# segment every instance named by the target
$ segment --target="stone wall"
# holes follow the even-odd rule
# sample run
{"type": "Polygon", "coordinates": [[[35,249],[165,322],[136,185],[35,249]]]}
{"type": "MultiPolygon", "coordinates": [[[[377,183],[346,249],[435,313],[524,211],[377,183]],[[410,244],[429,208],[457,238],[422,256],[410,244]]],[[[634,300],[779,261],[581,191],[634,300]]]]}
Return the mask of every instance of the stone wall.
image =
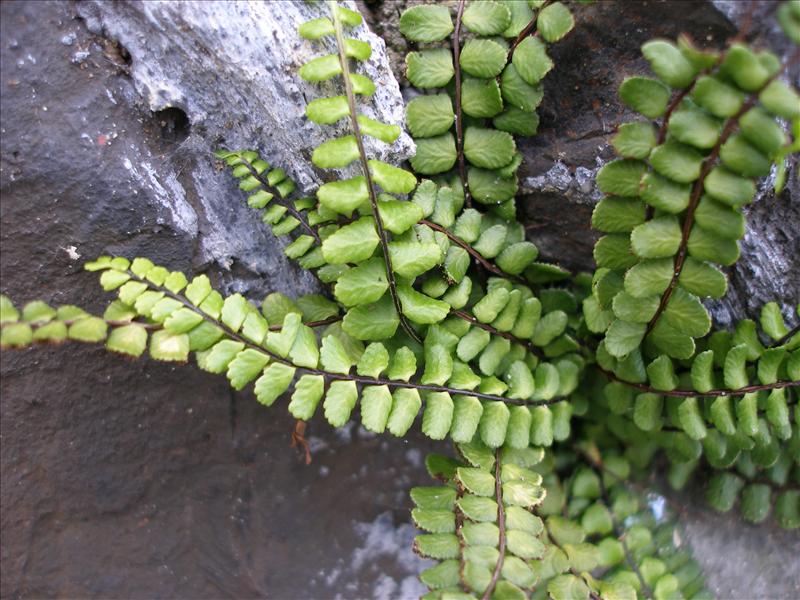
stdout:
{"type": "MultiPolygon", "coordinates": [[[[2,479],[0,566],[3,598],[67,596],[75,597],[176,598],[262,597],[287,598],[412,597],[420,592],[413,576],[420,561],[411,554],[407,488],[426,480],[421,457],[437,445],[415,433],[406,440],[371,436],[353,427],[337,432],[316,419],[309,425],[315,461],[307,468],[288,444],[293,421],[282,409],[263,410],[248,392],[232,393],[225,380],[194,369],[114,357],[97,348],[73,345],[2,353],[1,409],[2,479]]],[[[256,146],[310,189],[320,179],[306,160],[322,133],[302,121],[302,99],[314,94],[293,73],[310,49],[293,35],[293,23],[314,11],[309,5],[104,3],[3,2],[0,23],[2,49],[0,183],[0,288],[20,303],[35,298],[99,309],[103,298],[94,276],[81,271],[82,262],[102,253],[151,256],[172,268],[208,273],[223,288],[259,298],[269,289],[295,294],[315,289],[314,279],[288,261],[225,174],[216,171],[209,151],[222,145],[256,146]]],[[[591,174],[610,157],[606,137],[626,115],[614,92],[624,73],[641,70],[637,46],[649,37],[689,30],[698,40],[720,43],[734,31],[725,14],[706,2],[600,2],[582,10],[577,30],[553,51],[557,67],[548,77],[540,137],[526,143],[520,209],[545,255],[572,268],[590,268],[592,238],[587,225],[595,195],[591,174]]],[[[800,196],[796,174],[781,199],[764,194],[749,212],[748,256],[732,271],[733,300],[715,310],[719,319],[755,314],[756,305],[775,294],[786,304],[798,299],[800,196]]],[[[742,528],[727,518],[709,531],[707,516],[687,503],[683,512],[688,535],[706,550],[700,560],[720,571],[711,581],[722,596],[744,582],[774,598],[800,587],[787,550],[797,539],[771,529],[742,528]],[[729,555],[719,557],[720,539],[729,555]]],[[[383,85],[378,112],[393,123],[402,120],[399,62],[402,41],[387,33],[388,57],[377,38],[373,72],[383,85]]],[[[376,33],[392,30],[403,3],[361,4],[376,33]]],[[[405,136],[386,157],[398,161],[413,150],[405,136]]]]}

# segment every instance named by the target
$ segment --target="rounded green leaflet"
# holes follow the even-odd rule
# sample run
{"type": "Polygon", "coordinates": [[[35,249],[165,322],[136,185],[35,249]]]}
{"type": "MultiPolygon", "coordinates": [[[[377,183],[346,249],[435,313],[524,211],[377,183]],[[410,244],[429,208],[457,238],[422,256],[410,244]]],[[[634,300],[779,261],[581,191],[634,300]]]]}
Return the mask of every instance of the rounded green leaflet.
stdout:
{"type": "Polygon", "coordinates": [[[415,154],[410,160],[411,165],[415,172],[424,175],[434,175],[451,171],[457,159],[457,153],[454,135],[449,131],[439,136],[424,138],[415,140],[417,149],[415,154]]]}
{"type": "Polygon", "coordinates": [[[722,65],[722,71],[732,79],[738,87],[747,92],[752,92],[756,91],[766,84],[771,74],[769,69],[754,52],[744,45],[737,43],[728,50],[722,65]]]}
{"type": "Polygon", "coordinates": [[[390,242],[388,246],[392,267],[395,273],[403,277],[414,278],[425,273],[435,266],[441,263],[443,258],[440,247],[434,243],[404,242],[390,242]]]}
{"type": "Polygon", "coordinates": [[[258,401],[267,406],[272,405],[277,398],[287,390],[295,374],[295,368],[282,363],[274,362],[267,366],[260,378],[256,382],[254,391],[258,401]]]}
{"type": "Polygon", "coordinates": [[[526,399],[531,397],[535,390],[535,381],[528,366],[522,361],[518,360],[511,364],[504,377],[509,387],[508,398],[526,399]]]}
{"type": "Polygon", "coordinates": [[[709,76],[703,76],[698,79],[692,90],[691,96],[694,101],[713,115],[720,118],[726,118],[734,116],[742,106],[745,96],[741,91],[715,77],[709,76]]]}
{"type": "Polygon", "coordinates": [[[642,258],[662,258],[674,256],[677,252],[681,242],[681,228],[677,218],[673,216],[665,216],[656,218],[636,227],[631,234],[631,246],[636,255],[642,258]]]}
{"type": "Polygon", "coordinates": [[[464,443],[472,440],[478,428],[483,410],[483,405],[477,398],[470,396],[457,396],[453,399],[454,405],[454,409],[453,418],[450,431],[450,437],[456,442],[460,442],[464,443]]]}
{"type": "Polygon", "coordinates": [[[682,359],[689,359],[694,355],[696,347],[693,338],[675,329],[666,323],[666,319],[659,319],[647,339],[654,344],[659,351],[673,358],[682,359]]]}
{"type": "Polygon", "coordinates": [[[690,233],[687,246],[689,255],[694,258],[701,261],[708,261],[720,264],[724,266],[731,266],[738,260],[740,251],[738,242],[710,231],[698,224],[695,224],[690,233]]]}
{"type": "MultiPolygon", "coordinates": [[[[479,432],[482,442],[491,448],[499,447],[504,443],[510,415],[509,408],[504,402],[496,401],[485,402],[479,425],[479,432]]],[[[491,493],[493,493],[493,482],[491,493]]]]}
{"type": "Polygon", "coordinates": [[[342,427],[350,418],[351,413],[357,402],[358,396],[358,392],[355,381],[333,381],[329,386],[323,402],[324,415],[327,421],[334,427],[342,427]]]}
{"type": "Polygon", "coordinates": [[[696,259],[691,257],[687,257],[678,280],[680,286],[689,292],[701,297],[721,298],[725,295],[727,288],[727,278],[722,272],[711,264],[696,259]]]}
{"type": "Polygon", "coordinates": [[[458,560],[445,560],[438,564],[423,571],[420,575],[420,581],[431,589],[441,589],[459,585],[461,580],[460,573],[460,564],[458,560]]]}
{"type": "Polygon", "coordinates": [[[541,317],[534,328],[534,332],[532,336],[532,343],[538,346],[546,346],[564,332],[566,328],[568,319],[566,313],[560,310],[556,310],[548,313],[541,317]]]}
{"type": "Polygon", "coordinates": [[[392,409],[386,427],[393,435],[400,437],[405,435],[410,428],[419,411],[422,404],[419,393],[416,389],[404,388],[396,388],[393,394],[393,400],[392,409]]]}
{"type": "Polygon", "coordinates": [[[646,171],[646,165],[642,161],[626,159],[622,159],[613,161],[603,166],[598,173],[596,178],[596,182],[598,186],[603,193],[620,196],[629,197],[638,196],[642,177],[646,171]]]}
{"type": "Polygon", "coordinates": [[[788,119],[795,119],[800,117],[800,96],[797,92],[784,82],[777,79],[767,85],[760,93],[759,98],[764,107],[775,115],[788,119]]]}
{"type": "Polygon", "coordinates": [[[556,42],[564,37],[574,26],[574,19],[568,8],[562,2],[556,2],[542,8],[538,16],[536,24],[538,31],[544,40],[550,43],[556,42]]]}
{"type": "Polygon", "coordinates": [[[593,254],[598,267],[604,267],[612,269],[626,269],[634,265],[638,262],[636,257],[631,251],[630,234],[611,234],[601,237],[596,243],[593,254]]]}
{"type": "Polygon", "coordinates": [[[452,33],[454,28],[448,7],[439,5],[423,5],[409,8],[402,13],[399,23],[400,32],[410,40],[418,42],[434,42],[442,40],[452,33]]]}
{"type": "Polygon", "coordinates": [[[707,431],[704,420],[699,409],[696,398],[685,398],[681,403],[678,409],[678,416],[681,427],[692,440],[700,440],[706,437],[707,431]]]}
{"type": "Polygon", "coordinates": [[[433,49],[411,52],[406,56],[407,76],[412,85],[419,88],[438,88],[445,87],[453,77],[454,71],[452,56],[449,50],[441,49],[433,49]]]}
{"type": "Polygon", "coordinates": [[[319,39],[326,36],[333,35],[335,32],[333,24],[329,18],[318,18],[300,24],[298,28],[298,32],[301,37],[312,40],[319,39]]]}
{"type": "Polygon", "coordinates": [[[138,357],[143,353],[147,345],[147,331],[140,325],[132,324],[112,329],[107,339],[106,346],[110,350],[138,357]]]}
{"type": "Polygon", "coordinates": [[[328,80],[342,72],[338,55],[330,54],[312,59],[306,63],[299,69],[298,73],[302,79],[312,82],[319,82],[328,80]]]}
{"type": "Polygon", "coordinates": [[[336,335],[327,335],[322,338],[320,350],[320,362],[325,370],[334,373],[346,374],[350,371],[353,361],[340,340],[336,335]]]}
{"type": "Polygon", "coordinates": [[[297,419],[304,420],[310,419],[313,415],[319,402],[323,396],[324,390],[324,378],[319,375],[312,375],[306,374],[301,377],[297,383],[288,408],[289,412],[297,419]]]}
{"type": "Polygon", "coordinates": [[[612,138],[611,142],[617,153],[626,158],[645,159],[648,157],[652,149],[656,144],[656,139],[655,130],[652,124],[648,122],[637,121],[623,124],[619,127],[616,135],[612,138]]]}
{"type": "Polygon", "coordinates": [[[710,149],[718,142],[722,127],[721,121],[696,108],[684,108],[673,113],[669,120],[668,133],[678,141],[700,149],[710,149]]]}
{"type": "Polygon", "coordinates": [[[503,109],[503,104],[501,96],[500,88],[496,80],[492,79],[485,80],[465,77],[462,83],[461,100],[462,110],[466,115],[477,118],[489,118],[498,115],[503,109]]]}
{"type": "Polygon", "coordinates": [[[506,443],[509,447],[522,449],[529,448],[531,423],[532,419],[529,408],[525,406],[514,406],[510,408],[510,414],[506,437],[506,443]]]}
{"type": "Polygon", "coordinates": [[[779,304],[776,302],[768,302],[762,307],[760,315],[760,323],[763,330],[774,340],[779,340],[788,334],[788,329],[784,321],[779,304]]]}
{"type": "Polygon", "coordinates": [[[437,323],[445,318],[450,310],[450,306],[445,302],[433,299],[426,295],[418,292],[409,286],[398,286],[398,294],[402,307],[403,314],[413,322],[421,324],[432,324],[437,323]]]}
{"type": "Polygon", "coordinates": [[[410,172],[404,169],[393,166],[379,160],[369,159],[367,162],[373,181],[386,192],[396,194],[408,194],[417,186],[417,178],[410,172]]]}
{"type": "MultiPolygon", "coordinates": [[[[174,335],[164,331],[157,331],[150,337],[150,352],[152,357],[161,360],[170,360],[185,361],[188,356],[188,341],[184,344],[185,335],[174,335]]],[[[78,320],[69,326],[67,335],[69,339],[85,342],[99,342],[105,340],[108,328],[105,321],[97,317],[89,316],[78,320]]],[[[25,324],[11,329],[18,338],[14,345],[25,345],[31,341],[31,328],[25,324]],[[28,341],[22,342],[23,338],[28,341]]]]}
{"type": "Polygon", "coordinates": [[[705,195],[701,199],[695,212],[695,221],[705,229],[725,238],[736,240],[744,237],[745,229],[745,220],[741,211],[732,208],[705,195]]]}
{"type": "Polygon", "coordinates": [[[710,171],[704,180],[704,191],[710,196],[733,207],[738,207],[748,203],[753,199],[756,190],[754,182],[748,178],[742,177],[721,166],[717,166],[710,171]]]}
{"type": "Polygon", "coordinates": [[[382,433],[385,429],[389,418],[392,405],[392,397],[390,392],[388,386],[384,385],[378,386],[365,386],[362,391],[361,404],[361,411],[362,423],[367,430],[377,433],[382,433]]]}
{"type": "Polygon", "coordinates": [[[555,600],[588,600],[591,591],[583,580],[570,574],[556,576],[547,583],[547,593],[555,600]]]}
{"type": "Polygon", "coordinates": [[[665,113],[670,99],[670,89],[659,81],[646,77],[636,76],[625,79],[619,89],[620,98],[627,106],[646,117],[653,119],[657,118],[665,113]]]}
{"type": "Polygon", "coordinates": [[[483,204],[497,204],[514,197],[517,190],[517,177],[500,177],[496,172],[475,167],[470,167],[468,171],[468,182],[470,191],[474,199],[483,204]]]}
{"type": "Polygon", "coordinates": [[[592,226],[597,230],[608,233],[620,233],[629,232],[644,221],[646,212],[645,206],[639,200],[619,197],[611,196],[603,199],[595,206],[592,215],[592,226]]]}
{"type": "Polygon", "coordinates": [[[464,11],[462,21],[464,25],[469,31],[482,36],[500,35],[510,25],[511,19],[511,14],[508,8],[503,4],[490,0],[479,2],[470,2],[464,11]]]}
{"type": "Polygon", "coordinates": [[[613,314],[618,318],[629,322],[638,323],[648,323],[655,314],[660,302],[660,297],[656,295],[637,298],[632,296],[626,292],[622,291],[615,296],[612,303],[613,314]]]}
{"type": "Polygon", "coordinates": [[[326,141],[316,148],[312,154],[312,162],[317,166],[321,168],[343,168],[359,158],[359,150],[354,136],[349,135],[342,137],[326,141]]]}
{"type": "Polygon", "coordinates": [[[623,289],[624,282],[622,276],[619,272],[605,268],[601,268],[596,271],[592,284],[592,291],[599,304],[600,308],[604,309],[611,308],[611,303],[615,295],[623,289]]]}
{"type": "Polygon", "coordinates": [[[505,132],[473,126],[466,128],[464,135],[464,154],[471,164],[484,169],[496,169],[508,164],[513,158],[516,147],[512,136],[505,132]]]}
{"type": "Polygon", "coordinates": [[[533,85],[528,84],[519,74],[515,66],[512,63],[507,65],[502,74],[500,86],[502,97],[508,104],[520,110],[531,113],[538,107],[543,98],[543,87],[541,84],[533,85]]]}
{"type": "Polygon", "coordinates": [[[379,197],[378,208],[384,227],[384,228],[397,235],[403,234],[419,221],[424,215],[423,210],[420,206],[412,202],[392,199],[386,199],[379,197]]]}
{"type": "Polygon", "coordinates": [[[605,342],[605,347],[611,355],[619,358],[623,357],[632,351],[640,345],[645,333],[646,328],[646,324],[642,323],[633,323],[617,319],[611,325],[606,333],[605,342]]]}
{"type": "Polygon", "coordinates": [[[665,212],[672,214],[678,214],[687,208],[691,197],[692,185],[688,183],[678,183],[651,171],[642,177],[641,188],[641,197],[648,205],[665,212]]]}
{"type": "Polygon", "coordinates": [[[752,523],[760,523],[764,521],[769,514],[771,505],[771,487],[765,484],[749,484],[742,490],[741,499],[741,509],[743,517],[748,521],[752,523]]]}
{"type": "Polygon", "coordinates": [[[378,244],[379,240],[372,217],[363,217],[354,223],[342,227],[323,241],[322,251],[326,261],[331,264],[357,263],[370,258],[378,244]]]}
{"type": "Polygon", "coordinates": [[[715,475],[710,479],[707,494],[707,499],[710,505],[716,510],[723,513],[731,510],[744,483],[742,479],[733,473],[723,472],[715,475]]]}
{"type": "Polygon", "coordinates": [[[742,116],[739,122],[739,129],[745,139],[754,147],[771,159],[775,157],[778,152],[787,142],[786,135],[773,117],[760,107],[754,107],[742,116]]]}
{"type": "Polygon", "coordinates": [[[524,241],[512,244],[503,249],[496,259],[497,265],[505,272],[512,275],[518,275],[522,273],[528,265],[534,261],[538,256],[538,248],[531,242],[524,241]]]}
{"type": "Polygon", "coordinates": [[[449,130],[455,120],[451,98],[446,94],[435,94],[419,96],[409,101],[406,107],[406,120],[410,134],[416,138],[436,137],[443,134],[449,130]]]}
{"type": "Polygon", "coordinates": [[[515,107],[511,106],[502,113],[493,119],[492,123],[494,127],[502,131],[521,136],[529,137],[537,134],[539,123],[539,114],[526,112],[515,107]]]}
{"type": "Polygon", "coordinates": [[[391,298],[387,292],[378,302],[358,306],[349,310],[343,319],[342,326],[345,332],[356,339],[368,341],[386,339],[393,336],[399,324],[399,318],[391,298]]]}
{"type": "Polygon", "coordinates": [[[386,124],[362,115],[358,115],[357,120],[362,134],[375,138],[389,144],[397,140],[401,132],[400,125],[386,124]]]}
{"type": "Polygon", "coordinates": [[[657,172],[667,178],[679,183],[690,183],[699,178],[703,160],[703,156],[691,147],[680,143],[668,141],[664,144],[653,149],[650,156],[650,163],[657,172]]]}
{"type": "Polygon", "coordinates": [[[354,210],[369,200],[369,194],[365,177],[359,176],[353,178],[325,183],[317,190],[317,197],[323,207],[344,215],[350,216],[354,210]]]}
{"type": "Polygon", "coordinates": [[[368,59],[371,55],[372,50],[370,45],[368,42],[351,38],[344,38],[344,47],[346,56],[357,60],[364,61],[368,59]]]}
{"type": "Polygon", "coordinates": [[[504,69],[506,62],[506,49],[495,41],[487,39],[470,39],[464,44],[460,54],[460,65],[464,72],[477,78],[489,78],[497,76],[504,69]]]}
{"type": "Polygon", "coordinates": [[[549,400],[555,397],[560,388],[560,375],[558,370],[553,364],[545,362],[540,362],[535,369],[535,389],[533,397],[536,400],[549,400]]]}
{"type": "Polygon", "coordinates": [[[758,149],[752,145],[740,134],[734,134],[723,145],[720,152],[720,157],[725,167],[737,174],[746,177],[760,177],[768,175],[772,164],[770,160],[758,149]]]}
{"type": "Polygon", "coordinates": [[[644,431],[654,431],[660,426],[661,422],[663,399],[660,395],[653,393],[644,393],[636,396],[634,407],[633,419],[635,424],[644,431]]]}
{"type": "Polygon", "coordinates": [[[673,44],[664,40],[654,40],[643,44],[642,49],[643,55],[650,63],[652,69],[660,79],[672,88],[685,88],[690,84],[697,70],[684,56],[680,49],[673,44]]]}
{"type": "MultiPolygon", "coordinates": [[[[244,343],[225,339],[216,344],[205,354],[202,363],[198,358],[198,364],[203,369],[211,373],[224,373],[230,363],[244,347],[244,343]]],[[[289,354],[287,350],[284,354],[289,354]]]]}
{"type": "Polygon", "coordinates": [[[425,398],[425,407],[423,415],[422,428],[423,433],[432,439],[439,440],[444,439],[449,431],[452,420],[454,408],[453,401],[449,394],[445,392],[429,392],[425,398]]]}
{"type": "Polygon", "coordinates": [[[547,54],[545,46],[538,38],[528,36],[515,49],[512,59],[512,63],[522,79],[530,85],[535,85],[553,68],[554,64],[547,54]]]}
{"type": "Polygon", "coordinates": [[[389,356],[388,352],[383,344],[378,342],[373,342],[367,346],[357,363],[357,373],[360,375],[374,378],[378,378],[388,366],[389,360],[389,356]]]}

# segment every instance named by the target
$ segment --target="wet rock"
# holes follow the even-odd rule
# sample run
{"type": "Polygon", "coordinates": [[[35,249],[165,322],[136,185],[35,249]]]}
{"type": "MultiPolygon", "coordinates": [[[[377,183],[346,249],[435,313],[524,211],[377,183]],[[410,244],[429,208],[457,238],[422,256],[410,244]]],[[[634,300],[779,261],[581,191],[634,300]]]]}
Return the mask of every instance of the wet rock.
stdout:
{"type": "MultiPolygon", "coordinates": [[[[428,480],[423,468],[405,454],[411,446],[424,453],[436,446],[418,433],[405,440],[344,435],[319,421],[308,429],[317,441],[311,468],[289,446],[293,421],[280,404],[267,411],[249,393],[233,393],[225,380],[188,366],[128,360],[91,347],[70,345],[0,354],[0,457],[1,597],[194,598],[245,597],[297,598],[300,589],[309,597],[395,595],[402,590],[418,595],[415,558],[409,548],[408,488],[428,480]],[[375,565],[354,559],[374,550],[369,540],[393,527],[398,532],[375,565]]],[[[220,286],[259,298],[269,289],[298,294],[315,288],[314,278],[289,261],[226,174],[218,170],[209,152],[219,143],[261,147],[275,164],[287,158],[297,170],[303,163],[277,153],[266,134],[296,137],[308,153],[314,141],[306,125],[271,122],[263,92],[270,79],[237,79],[239,88],[211,80],[218,106],[151,102],[136,74],[145,52],[162,52],[165,36],[120,44],[104,36],[100,18],[112,10],[127,11],[131,20],[144,5],[105,7],[90,31],[69,2],[2,3],[0,18],[1,57],[0,108],[0,289],[21,303],[36,298],[101,310],[108,298],[81,265],[101,253],[148,256],[185,272],[207,272],[220,286]],[[251,113],[240,119],[245,97],[255,97],[251,113]],[[233,112],[236,122],[227,126],[225,117],[233,112]]],[[[177,43],[188,30],[166,32],[171,23],[152,5],[150,26],[177,43]]],[[[377,72],[395,105],[381,114],[392,121],[399,97],[385,76],[377,72]]],[[[289,49],[275,54],[286,68],[295,68],[289,49]]],[[[190,50],[173,48],[175,72],[190,50]]],[[[255,43],[252,31],[249,38],[265,57],[275,46],[255,43]]],[[[215,66],[206,62],[201,76],[213,79],[215,66]]],[[[178,90],[183,83],[166,72],[167,84],[178,90]]],[[[275,72],[274,85],[295,79],[275,72]]],[[[400,157],[409,149],[401,143],[390,151],[400,157]]]]}
{"type": "MultiPolygon", "coordinates": [[[[315,462],[307,469],[288,446],[293,423],[280,404],[267,411],[248,392],[232,393],[225,380],[190,367],[129,361],[96,348],[69,346],[1,354],[0,415],[3,543],[0,547],[1,597],[263,597],[285,598],[414,597],[420,590],[412,575],[420,566],[409,550],[408,487],[428,482],[420,457],[441,446],[414,432],[406,440],[363,435],[353,426],[337,431],[316,420],[309,427],[315,462]]],[[[309,187],[321,179],[305,159],[321,135],[300,118],[301,103],[318,92],[289,76],[313,47],[292,37],[291,20],[315,16],[312,4],[237,4],[232,19],[228,3],[64,3],[0,3],[2,51],[0,181],[0,288],[21,302],[35,298],[101,309],[104,296],[80,264],[104,252],[150,256],[173,268],[207,273],[224,288],[258,297],[270,289],[295,294],[315,289],[314,278],[284,259],[279,246],[211,158],[210,150],[221,145],[256,146],[309,187]]],[[[718,44],[733,30],[725,15],[700,2],[601,3],[588,7],[577,31],[553,50],[557,67],[548,77],[540,136],[523,146],[527,159],[521,175],[528,194],[519,202],[533,239],[548,256],[576,269],[592,266],[589,215],[597,195],[590,182],[600,163],[611,158],[606,137],[626,115],[614,91],[624,73],[643,69],[637,46],[653,35],[673,36],[682,29],[718,44]]],[[[743,248],[762,257],[760,264],[744,258],[731,277],[737,316],[753,309],[758,294],[797,298],[797,266],[798,194],[796,177],[780,199],[762,198],[750,210],[751,229],[743,248]]],[[[731,517],[705,527],[706,515],[694,512],[686,519],[705,551],[700,560],[714,569],[719,549],[744,548],[737,573],[745,586],[759,566],[745,563],[749,553],[783,552],[786,536],[767,547],[759,542],[763,529],[744,529],[731,517]]],[[[379,41],[373,61],[386,96],[378,99],[385,121],[402,122],[398,94],[379,41]]],[[[365,15],[392,32],[403,3],[366,3],[365,15]]],[[[773,597],[789,597],[798,584],[787,577],[767,588],[773,597]]],[[[404,43],[395,33],[389,40],[392,65],[400,72],[404,43]]],[[[386,154],[391,161],[407,156],[411,146],[405,137],[386,154]]],[[[724,592],[735,588],[718,577],[711,583],[724,592]]]]}
{"type": "MultiPolygon", "coordinates": [[[[651,37],[673,38],[685,31],[698,43],[720,48],[737,31],[739,24],[749,19],[751,32],[747,38],[755,44],[772,49],[788,60],[791,47],[770,15],[776,3],[717,2],[712,6],[703,2],[666,1],[642,3],[600,2],[576,9],[580,25],[564,40],[552,46],[551,53],[556,66],[545,79],[545,97],[539,111],[541,117],[540,134],[519,144],[526,158],[519,171],[522,196],[517,202],[529,231],[529,238],[536,242],[543,255],[571,269],[593,269],[591,251],[598,234],[589,227],[592,208],[602,195],[593,184],[593,174],[615,156],[608,142],[619,124],[635,117],[617,98],[617,89],[626,76],[650,73],[638,48],[651,37]]],[[[723,327],[742,317],[757,318],[762,305],[774,299],[782,304],[787,322],[796,322],[795,307],[800,296],[800,278],[792,275],[800,271],[800,183],[795,155],[784,192],[777,198],[772,189],[772,179],[762,183],[754,203],[746,209],[748,227],[739,262],[728,270],[730,294],[723,300],[709,304],[716,322],[723,327]]],[[[788,69],[787,78],[800,83],[800,65],[795,63],[788,69]]]]}

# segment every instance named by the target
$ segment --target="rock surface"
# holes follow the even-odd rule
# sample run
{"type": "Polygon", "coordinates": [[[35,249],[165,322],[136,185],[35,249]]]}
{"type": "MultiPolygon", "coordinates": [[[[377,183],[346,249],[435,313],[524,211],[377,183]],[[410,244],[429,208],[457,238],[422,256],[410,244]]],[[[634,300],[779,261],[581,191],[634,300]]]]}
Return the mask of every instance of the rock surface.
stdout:
{"type": "MultiPolygon", "coordinates": [[[[225,380],[193,369],[142,361],[132,363],[94,348],[72,346],[1,354],[0,417],[2,500],[0,507],[0,597],[149,597],[402,598],[418,596],[418,560],[411,554],[407,488],[427,481],[421,458],[438,445],[415,433],[406,440],[370,436],[353,428],[338,432],[318,421],[310,424],[315,463],[306,468],[288,446],[293,420],[281,409],[264,410],[248,392],[232,393],[225,380]]],[[[303,159],[323,134],[300,119],[298,99],[316,94],[291,74],[310,49],[293,37],[290,22],[315,10],[305,4],[105,3],[1,3],[0,218],[0,288],[20,302],[35,298],[100,308],[101,296],[94,276],[81,272],[81,262],[104,252],[155,257],[172,268],[208,273],[221,286],[257,297],[270,289],[299,294],[314,287],[314,279],[283,258],[279,246],[243,203],[230,179],[216,170],[209,151],[222,144],[260,147],[271,161],[289,168],[305,186],[320,180],[303,159]]],[[[686,31],[719,44],[734,30],[724,15],[702,2],[600,3],[585,9],[579,29],[553,51],[557,67],[548,78],[541,134],[527,145],[523,179],[530,192],[521,202],[533,238],[547,254],[573,268],[590,267],[591,237],[588,228],[597,155],[609,159],[606,136],[625,116],[613,89],[624,73],[643,68],[637,46],[649,37],[686,31]]],[[[689,535],[721,596],[745,589],[772,597],[794,598],[800,586],[795,536],[769,528],[743,528],[730,518],[712,517],[689,504],[682,513],[689,535]]],[[[750,209],[751,232],[742,251],[763,258],[743,260],[732,275],[736,315],[753,314],[754,304],[776,292],[785,301],[798,299],[800,200],[796,175],[782,199],[763,198],[750,209]]],[[[402,121],[399,94],[381,49],[372,58],[387,95],[379,101],[385,121],[402,121]]],[[[395,25],[401,2],[364,7],[364,14],[389,32],[395,25]]],[[[401,160],[412,148],[405,137],[386,157],[401,160]]],[[[390,38],[390,57],[400,57],[397,37],[390,38]]]]}

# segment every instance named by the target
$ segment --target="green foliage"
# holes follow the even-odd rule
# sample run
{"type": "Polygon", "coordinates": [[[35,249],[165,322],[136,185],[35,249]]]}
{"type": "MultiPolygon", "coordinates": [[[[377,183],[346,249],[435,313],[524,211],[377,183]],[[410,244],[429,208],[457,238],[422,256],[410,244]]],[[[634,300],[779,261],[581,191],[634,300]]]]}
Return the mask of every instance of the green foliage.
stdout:
{"type": "Polygon", "coordinates": [[[556,454],[532,447],[523,450],[501,449],[494,451],[478,442],[456,444],[459,461],[433,454],[426,459],[429,473],[442,483],[438,486],[412,488],[412,518],[423,532],[414,541],[415,552],[439,562],[422,573],[421,580],[432,590],[425,598],[470,597],[521,597],[544,591],[553,599],[658,597],[666,590],[689,598],[707,592],[699,567],[686,550],[673,546],[674,525],[662,516],[655,519],[644,498],[625,482],[633,466],[616,452],[601,458],[594,449],[578,457],[569,452],[556,454]]]}
{"type": "MultiPolygon", "coordinates": [[[[298,27],[300,36],[335,52],[310,59],[297,74],[332,95],[309,100],[305,116],[319,126],[336,126],[337,136],[312,149],[311,162],[326,175],[317,191],[303,191],[256,150],[218,151],[250,206],[285,244],[284,254],[320,279],[323,293],[292,298],[273,292],[258,305],[239,294],[221,295],[206,274],[190,278],[144,258],[102,257],[85,265],[115,297],[101,316],[36,300],[19,308],[0,294],[0,344],[4,349],[70,341],[102,343],[112,352],[186,363],[192,355],[200,369],[226,376],[234,390],[252,389],[257,402],[269,407],[286,397],[289,414],[304,422],[320,416],[337,428],[358,417],[366,430],[404,437],[416,421],[429,439],[454,441],[458,461],[433,454],[426,464],[441,486],[412,489],[413,521],[425,532],[414,541],[415,551],[440,562],[420,575],[432,598],[573,598],[706,597],[703,578],[686,550],[673,547],[673,526],[649,509],[635,482],[667,460],[669,484],[680,489],[702,472],[710,505],[723,513],[738,506],[744,519],[757,524],[771,517],[784,528],[800,528],[800,334],[780,304],[768,302],[756,320],[744,319],[716,330],[703,301],[724,296],[728,282],[721,268],[735,263],[745,231],[744,207],[754,198],[758,181],[775,166],[777,187],[785,177],[785,161],[800,139],[798,92],[779,79],[777,58],[737,42],[721,53],[699,50],[687,39],[649,41],[641,48],[655,76],[624,78],[618,94],[641,117],[620,126],[610,142],[620,157],[598,171],[597,186],[607,195],[595,206],[591,224],[602,234],[594,249],[596,272],[575,275],[538,259],[539,252],[516,217],[517,170],[522,162],[516,137],[536,134],[544,78],[555,66],[546,49],[576,26],[573,15],[562,2],[489,1],[412,6],[400,17],[400,31],[418,46],[406,58],[408,81],[425,92],[407,102],[406,124],[418,147],[408,170],[369,157],[364,141],[391,145],[402,133],[400,124],[371,120],[361,110],[377,85],[356,71],[372,56],[369,44],[347,36],[363,22],[359,14],[329,2],[326,13],[298,27]],[[792,136],[786,136],[780,120],[792,122],[792,136]]],[[[780,6],[777,16],[791,37],[799,19],[795,2],[780,6]]]]}
{"type": "Polygon", "coordinates": [[[545,42],[552,43],[564,37],[574,26],[573,16],[564,4],[558,2],[536,11],[522,2],[481,1],[464,4],[452,16],[448,7],[438,5],[416,6],[407,9],[401,17],[401,31],[409,40],[417,42],[444,42],[451,33],[455,52],[442,48],[426,48],[410,52],[406,59],[408,80],[417,88],[442,90],[437,94],[420,96],[410,102],[407,114],[407,125],[418,146],[417,154],[411,162],[415,172],[424,175],[441,175],[451,182],[458,203],[470,207],[473,199],[505,217],[516,191],[516,172],[519,162],[513,135],[531,136],[536,133],[539,121],[535,111],[542,99],[541,80],[553,66],[545,45],[539,38],[521,32],[538,33],[545,42]],[[465,117],[492,119],[492,128],[467,124],[465,117]],[[456,37],[463,29],[472,36],[465,40],[456,37]]]}

